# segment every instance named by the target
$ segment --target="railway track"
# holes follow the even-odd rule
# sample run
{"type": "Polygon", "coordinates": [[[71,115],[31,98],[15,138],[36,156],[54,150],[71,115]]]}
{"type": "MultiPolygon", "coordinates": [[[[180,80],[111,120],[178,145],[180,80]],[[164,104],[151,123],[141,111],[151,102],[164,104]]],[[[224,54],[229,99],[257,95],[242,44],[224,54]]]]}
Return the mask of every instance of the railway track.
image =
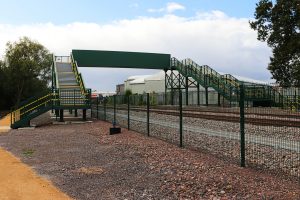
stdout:
{"type": "MultiPolygon", "coordinates": [[[[285,127],[283,126],[292,127],[296,127],[300,128],[300,114],[296,113],[261,113],[249,112],[245,111],[245,123],[250,124],[264,126],[268,126],[285,127]]],[[[240,116],[239,112],[235,111],[225,110],[219,110],[215,111],[211,109],[194,108],[183,108],[183,117],[198,118],[210,120],[230,122],[239,123],[240,121],[240,116]]],[[[149,112],[165,115],[179,116],[179,110],[168,106],[166,107],[159,107],[151,108],[149,112]]],[[[130,110],[137,112],[146,112],[145,106],[143,107],[131,107],[130,110]]],[[[118,106],[116,110],[127,110],[127,106],[118,106]]],[[[107,109],[112,109],[114,108],[108,105],[107,109]]]]}

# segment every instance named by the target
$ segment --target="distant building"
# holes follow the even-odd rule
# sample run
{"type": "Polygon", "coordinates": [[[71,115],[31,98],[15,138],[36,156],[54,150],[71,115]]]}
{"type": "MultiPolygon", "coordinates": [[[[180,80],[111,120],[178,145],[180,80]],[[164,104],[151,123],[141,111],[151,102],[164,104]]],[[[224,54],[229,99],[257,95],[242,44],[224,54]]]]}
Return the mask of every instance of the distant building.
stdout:
{"type": "MultiPolygon", "coordinates": [[[[157,73],[152,75],[147,75],[131,76],[126,80],[124,82],[124,91],[128,90],[127,89],[131,90],[133,94],[153,93],[153,92],[157,93],[161,93],[165,92],[165,71],[161,71],[157,73]]],[[[245,77],[234,75],[235,77],[241,81],[244,81],[250,83],[267,84],[266,82],[253,79],[245,77]]],[[[189,91],[195,91],[198,89],[193,85],[192,85],[188,87],[189,91]]],[[[205,89],[200,84],[200,91],[204,91],[205,89]]],[[[208,91],[214,91],[214,89],[212,88],[208,88],[208,91]]],[[[174,71],[175,76],[179,72],[175,71],[174,71]]],[[[170,73],[169,71],[166,73],[170,73]]]]}
{"type": "MultiPolygon", "coordinates": [[[[132,91],[132,94],[156,93],[165,93],[165,72],[161,71],[157,73],[152,75],[146,75],[132,76],[128,77],[128,79],[124,81],[124,85],[123,91],[130,90],[132,91]]],[[[197,88],[194,84],[189,84],[188,90],[189,92],[188,97],[190,105],[196,105],[198,101],[197,88]]],[[[208,103],[214,105],[218,104],[218,92],[213,89],[214,88],[209,87],[208,90],[209,94],[208,95],[208,103]]],[[[199,90],[199,100],[201,104],[204,104],[206,100],[205,88],[200,85],[199,90]]],[[[238,79],[249,83],[253,83],[266,84],[265,82],[244,77],[233,75],[238,79]]],[[[174,75],[177,76],[179,72],[173,71],[174,75]]],[[[192,83],[193,79],[190,77],[189,83],[192,83]]],[[[185,103],[186,99],[184,94],[183,103],[185,103]]],[[[122,89],[118,89],[119,85],[117,85],[117,92],[122,89]]],[[[163,97],[160,101],[160,103],[163,103],[163,97]]],[[[170,88],[166,91],[170,92],[170,88]]],[[[181,92],[185,93],[185,89],[181,92]]],[[[224,104],[224,97],[222,100],[224,104]]],[[[170,74],[170,71],[166,72],[170,74]]]]}
{"type": "Polygon", "coordinates": [[[116,94],[119,95],[124,95],[125,93],[125,85],[123,84],[120,84],[116,85],[116,94]]]}
{"type": "Polygon", "coordinates": [[[153,75],[148,75],[132,76],[127,79],[124,83],[125,87],[125,91],[129,89],[130,90],[131,90],[133,94],[154,93],[152,92],[158,93],[165,92],[165,76],[163,71],[153,75]]]}
{"type": "Polygon", "coordinates": [[[113,92],[103,92],[93,91],[91,95],[92,98],[102,97],[111,96],[115,95],[117,93],[113,92]]]}
{"type": "MultiPolygon", "coordinates": [[[[130,90],[131,90],[133,94],[153,93],[161,93],[165,92],[165,71],[161,71],[157,73],[152,75],[146,75],[132,76],[128,78],[128,79],[124,81],[124,87],[125,91],[129,89],[130,90]]],[[[195,90],[197,88],[192,86],[188,88],[190,91],[195,90]]],[[[203,88],[199,89],[203,91],[203,88]]],[[[174,72],[175,74],[178,72],[174,72]]]]}

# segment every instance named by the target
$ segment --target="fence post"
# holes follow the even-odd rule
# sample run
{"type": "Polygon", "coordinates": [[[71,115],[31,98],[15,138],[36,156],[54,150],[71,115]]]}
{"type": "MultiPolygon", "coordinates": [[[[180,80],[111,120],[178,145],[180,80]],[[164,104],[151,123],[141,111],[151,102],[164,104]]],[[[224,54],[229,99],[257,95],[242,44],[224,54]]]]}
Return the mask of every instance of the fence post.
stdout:
{"type": "Polygon", "coordinates": [[[205,94],[206,106],[208,106],[208,88],[209,87],[205,86],[205,94]]]}
{"type": "Polygon", "coordinates": [[[97,112],[97,116],[96,114],[98,120],[99,118],[99,98],[98,96],[96,102],[97,106],[96,104],[97,112]]]}
{"type": "Polygon", "coordinates": [[[106,121],[106,103],[107,99],[105,97],[104,102],[104,109],[103,107],[104,111],[104,121],[106,121]]]}
{"type": "Polygon", "coordinates": [[[113,119],[113,124],[116,124],[116,96],[115,94],[113,100],[114,98],[114,119],[113,117],[114,121],[113,119]]]}
{"type": "Polygon", "coordinates": [[[241,159],[241,167],[245,167],[245,122],[244,105],[245,98],[244,91],[244,86],[242,83],[240,86],[240,119],[240,151],[241,159]]]}
{"type": "Polygon", "coordinates": [[[149,138],[150,134],[150,125],[149,127],[150,119],[150,114],[149,116],[150,108],[150,100],[149,93],[147,93],[147,135],[149,138]]]}
{"type": "Polygon", "coordinates": [[[128,117],[127,115],[128,121],[127,119],[128,123],[128,130],[130,130],[130,95],[127,96],[128,108],[128,117]]]}
{"type": "Polygon", "coordinates": [[[183,147],[183,120],[182,105],[182,92],[180,88],[179,93],[179,106],[180,114],[179,112],[180,122],[180,147],[183,147]]]}

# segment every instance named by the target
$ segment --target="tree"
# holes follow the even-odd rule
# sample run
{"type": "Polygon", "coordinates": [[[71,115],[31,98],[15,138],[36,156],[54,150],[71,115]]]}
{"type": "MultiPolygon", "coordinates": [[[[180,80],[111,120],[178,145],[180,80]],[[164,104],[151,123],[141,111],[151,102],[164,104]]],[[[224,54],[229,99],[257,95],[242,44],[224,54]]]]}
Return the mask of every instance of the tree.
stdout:
{"type": "Polygon", "coordinates": [[[6,107],[6,97],[7,99],[6,95],[7,93],[5,89],[6,83],[7,80],[4,66],[4,61],[3,63],[0,59],[0,110],[1,110],[6,107]]]}
{"type": "Polygon", "coordinates": [[[300,86],[300,0],[278,0],[274,3],[270,0],[260,0],[256,5],[255,20],[250,23],[251,28],[257,31],[258,35],[258,40],[266,42],[272,49],[273,54],[271,58],[268,67],[274,79],[282,86],[288,87],[291,86],[300,86]]]}
{"type": "Polygon", "coordinates": [[[125,94],[125,96],[129,96],[133,94],[132,93],[131,89],[126,89],[125,94]]]}
{"type": "Polygon", "coordinates": [[[51,78],[51,69],[52,57],[48,50],[42,45],[37,42],[33,41],[26,37],[23,37],[17,42],[12,43],[8,42],[6,46],[5,59],[5,65],[4,69],[7,77],[7,82],[9,83],[6,88],[7,92],[7,96],[10,96],[10,105],[19,105],[21,101],[33,96],[38,96],[44,94],[48,91],[51,78]]]}

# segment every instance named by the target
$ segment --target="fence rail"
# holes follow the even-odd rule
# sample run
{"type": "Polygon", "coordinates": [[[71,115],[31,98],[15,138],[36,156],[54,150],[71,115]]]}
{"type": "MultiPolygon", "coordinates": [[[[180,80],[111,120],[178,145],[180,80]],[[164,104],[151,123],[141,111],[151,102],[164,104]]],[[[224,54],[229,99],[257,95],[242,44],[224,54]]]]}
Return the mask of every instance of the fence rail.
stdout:
{"type": "MultiPolygon", "coordinates": [[[[162,98],[161,102],[167,102],[169,105],[160,104],[158,98],[168,96],[164,94],[149,94],[125,96],[116,96],[107,98],[99,99],[93,102],[92,111],[93,117],[110,122],[115,123],[120,126],[142,133],[148,136],[156,137],[182,147],[190,148],[200,150],[245,167],[252,167],[269,171],[275,173],[288,175],[298,178],[300,177],[300,114],[297,109],[269,107],[251,107],[244,98],[243,88],[240,88],[240,102],[236,102],[235,107],[199,106],[186,106],[182,94],[179,89],[178,95],[177,104],[171,106],[171,101],[165,101],[162,98]]],[[[299,99],[299,95],[293,98],[299,99]]]]}

